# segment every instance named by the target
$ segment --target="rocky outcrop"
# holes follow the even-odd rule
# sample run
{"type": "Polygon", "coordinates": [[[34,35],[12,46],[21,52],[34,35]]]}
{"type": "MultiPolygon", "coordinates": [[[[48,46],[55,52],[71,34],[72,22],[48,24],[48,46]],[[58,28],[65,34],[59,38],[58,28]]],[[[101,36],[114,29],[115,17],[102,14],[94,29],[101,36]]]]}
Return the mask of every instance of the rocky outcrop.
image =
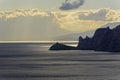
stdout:
{"type": "Polygon", "coordinates": [[[75,50],[76,48],[77,47],[68,46],[63,44],[57,43],[53,45],[50,47],[50,50],[75,50]]]}
{"type": "Polygon", "coordinates": [[[113,29],[108,28],[110,27],[105,28],[101,28],[97,30],[96,31],[93,37],[91,38],[79,39],[79,41],[78,48],[81,49],[88,50],[103,51],[118,52],[120,52],[120,25],[115,28],[113,29]]]}
{"type": "Polygon", "coordinates": [[[103,28],[97,29],[93,37],[92,38],[86,37],[84,40],[81,36],[79,39],[79,42],[77,47],[74,48],[72,47],[61,44],[54,44],[50,49],[50,51],[52,47],[52,50],[58,50],[56,49],[63,50],[88,50],[103,51],[116,52],[120,52],[120,25],[116,27],[117,28],[111,29],[108,27],[107,28],[103,28]]]}
{"type": "Polygon", "coordinates": [[[110,42],[111,35],[112,33],[110,32],[112,32],[111,28],[110,30],[108,26],[107,28],[101,28],[97,30],[96,31],[93,37],[91,38],[87,38],[80,40],[79,38],[79,43],[78,48],[86,50],[97,50],[100,51],[98,50],[104,51],[104,49],[108,48],[108,46],[110,42]]]}

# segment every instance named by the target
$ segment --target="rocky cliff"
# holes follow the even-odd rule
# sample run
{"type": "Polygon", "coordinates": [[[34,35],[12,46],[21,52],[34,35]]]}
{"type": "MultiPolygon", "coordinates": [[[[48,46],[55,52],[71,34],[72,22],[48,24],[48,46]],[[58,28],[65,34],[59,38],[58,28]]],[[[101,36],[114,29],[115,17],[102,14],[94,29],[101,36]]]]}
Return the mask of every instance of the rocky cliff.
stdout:
{"type": "Polygon", "coordinates": [[[115,28],[111,29],[109,27],[105,28],[101,28],[97,29],[93,37],[91,38],[87,37],[84,39],[81,37],[79,37],[79,42],[77,47],[72,47],[61,44],[55,44],[49,49],[52,50],[58,50],[56,49],[61,50],[88,50],[103,51],[116,52],[120,52],[120,25],[115,28]]]}

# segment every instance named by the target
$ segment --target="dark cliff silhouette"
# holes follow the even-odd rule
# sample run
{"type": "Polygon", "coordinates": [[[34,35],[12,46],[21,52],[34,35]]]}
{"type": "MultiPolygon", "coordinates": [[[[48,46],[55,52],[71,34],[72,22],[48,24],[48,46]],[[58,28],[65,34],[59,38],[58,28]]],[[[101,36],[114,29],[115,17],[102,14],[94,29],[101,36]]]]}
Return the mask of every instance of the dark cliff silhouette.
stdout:
{"type": "Polygon", "coordinates": [[[51,46],[50,50],[75,50],[77,48],[75,47],[69,46],[59,43],[54,44],[53,46],[51,46]]]}
{"type": "Polygon", "coordinates": [[[84,39],[81,37],[79,37],[79,42],[77,47],[75,47],[67,46],[63,44],[57,43],[50,47],[50,50],[88,50],[103,51],[116,52],[120,52],[120,25],[115,28],[111,29],[109,27],[105,28],[100,28],[96,30],[94,36],[91,38],[87,37],[84,39]]]}

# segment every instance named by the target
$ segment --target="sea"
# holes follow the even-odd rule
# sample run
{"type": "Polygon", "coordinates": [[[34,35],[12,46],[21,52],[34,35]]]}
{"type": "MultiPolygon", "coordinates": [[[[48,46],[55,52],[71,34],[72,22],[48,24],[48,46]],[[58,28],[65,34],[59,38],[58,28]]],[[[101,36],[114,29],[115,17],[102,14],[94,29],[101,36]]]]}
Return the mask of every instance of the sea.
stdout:
{"type": "MultiPolygon", "coordinates": [[[[106,52],[98,52],[86,50],[68,50],[54,51],[50,51],[49,48],[53,43],[46,42],[38,43],[40,42],[35,43],[29,42],[28,43],[24,42],[25,43],[0,43],[0,80],[120,80],[120,53],[106,52]]],[[[71,45],[75,45],[75,42],[74,44],[70,43],[65,43],[71,45]]]]}

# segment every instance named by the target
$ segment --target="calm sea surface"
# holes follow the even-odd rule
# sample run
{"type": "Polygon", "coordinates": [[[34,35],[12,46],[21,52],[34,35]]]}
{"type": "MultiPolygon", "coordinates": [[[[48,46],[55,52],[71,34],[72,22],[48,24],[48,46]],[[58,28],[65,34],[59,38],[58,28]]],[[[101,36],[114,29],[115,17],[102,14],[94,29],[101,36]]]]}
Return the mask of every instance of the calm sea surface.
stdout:
{"type": "Polygon", "coordinates": [[[23,43],[20,44],[16,43],[7,43],[5,44],[0,44],[0,80],[120,80],[120,53],[113,53],[103,52],[85,51],[49,51],[48,48],[48,44],[23,43]]]}

